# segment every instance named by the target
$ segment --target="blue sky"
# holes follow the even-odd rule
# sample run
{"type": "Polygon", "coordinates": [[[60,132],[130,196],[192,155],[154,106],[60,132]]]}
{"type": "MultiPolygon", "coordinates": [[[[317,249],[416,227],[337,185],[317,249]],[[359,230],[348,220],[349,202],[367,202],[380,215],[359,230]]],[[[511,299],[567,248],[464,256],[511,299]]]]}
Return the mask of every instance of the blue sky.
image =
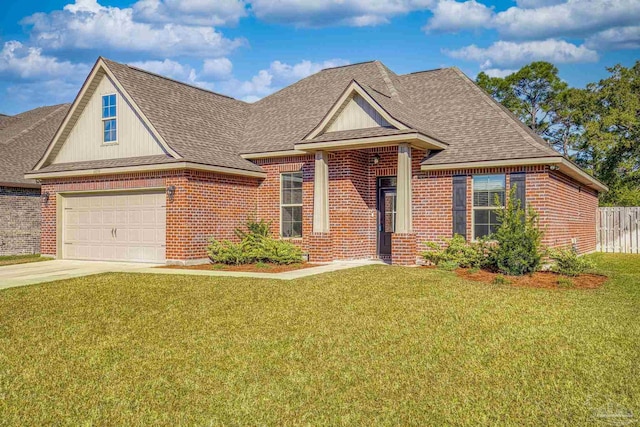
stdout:
{"type": "Polygon", "coordinates": [[[534,60],[546,60],[558,65],[561,77],[572,85],[581,87],[606,76],[605,67],[620,63],[629,66],[640,58],[640,0],[634,0],[298,0],[52,0],[4,2],[0,21],[0,113],[14,114],[34,107],[72,101],[95,60],[100,55],[251,102],[325,67],[378,59],[399,74],[456,65],[473,78],[482,70],[494,75],[504,75],[534,60]]]}

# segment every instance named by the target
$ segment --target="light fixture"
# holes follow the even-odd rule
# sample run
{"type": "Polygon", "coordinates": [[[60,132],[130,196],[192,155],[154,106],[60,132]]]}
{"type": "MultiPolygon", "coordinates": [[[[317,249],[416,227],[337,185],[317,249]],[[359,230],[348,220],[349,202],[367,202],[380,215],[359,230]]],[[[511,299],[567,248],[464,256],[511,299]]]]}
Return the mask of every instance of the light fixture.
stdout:
{"type": "Polygon", "coordinates": [[[166,191],[169,201],[173,201],[176,189],[177,188],[173,185],[168,187],[167,187],[166,191]]]}
{"type": "Polygon", "coordinates": [[[45,192],[41,194],[41,199],[42,203],[47,204],[49,200],[50,195],[49,192],[45,192]]]}
{"type": "Polygon", "coordinates": [[[372,164],[374,165],[378,165],[381,159],[379,154],[374,154],[372,157],[372,164]]]}

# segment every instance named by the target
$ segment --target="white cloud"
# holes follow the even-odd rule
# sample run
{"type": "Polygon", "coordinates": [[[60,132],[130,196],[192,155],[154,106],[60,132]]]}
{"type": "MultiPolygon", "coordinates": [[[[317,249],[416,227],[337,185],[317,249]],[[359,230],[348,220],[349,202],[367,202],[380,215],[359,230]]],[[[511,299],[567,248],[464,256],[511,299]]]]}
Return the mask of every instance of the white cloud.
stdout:
{"type": "Polygon", "coordinates": [[[68,5],[61,11],[54,11],[50,13],[37,13],[21,21],[31,27],[31,36],[34,44],[51,49],[110,49],[131,52],[144,52],[155,57],[200,56],[216,57],[226,54],[245,43],[242,39],[228,39],[211,27],[203,26],[192,26],[170,23],[155,25],[135,21],[132,8],[103,7],[94,0],[78,0],[73,4],[68,5]]]}
{"type": "Polygon", "coordinates": [[[473,0],[462,2],[458,2],[454,0],[440,0],[432,11],[434,15],[428,22],[423,29],[426,31],[456,32],[461,30],[476,29],[489,26],[493,17],[493,12],[492,7],[488,7],[483,4],[473,0]]]}
{"type": "Polygon", "coordinates": [[[524,9],[531,8],[536,8],[558,4],[566,2],[563,0],[516,0],[517,6],[524,9]]]}
{"type": "Polygon", "coordinates": [[[76,64],[66,61],[61,61],[56,58],[51,56],[43,55],[41,49],[32,47],[27,47],[17,41],[13,40],[5,43],[0,53],[0,75],[9,78],[17,78],[27,80],[45,80],[55,78],[61,78],[79,74],[83,76],[89,72],[89,66],[82,64],[76,64]]]}
{"type": "Polygon", "coordinates": [[[172,78],[177,80],[191,83],[195,82],[197,78],[196,71],[188,65],[184,65],[172,60],[166,59],[163,61],[154,61],[156,60],[133,62],[129,63],[130,65],[164,76],[172,78]]]}
{"type": "Polygon", "coordinates": [[[569,0],[565,3],[529,9],[513,7],[496,15],[493,24],[501,35],[515,39],[539,39],[569,36],[583,36],[614,27],[633,25],[640,21],[640,1],[636,0],[569,0]]]}
{"type": "Polygon", "coordinates": [[[640,49],[640,26],[628,26],[630,27],[615,28],[603,31],[595,34],[586,39],[585,44],[589,48],[606,50],[629,49],[640,49]]]}
{"type": "Polygon", "coordinates": [[[260,20],[284,24],[291,24],[302,27],[318,27],[343,25],[354,26],[372,26],[387,23],[392,17],[405,14],[417,10],[423,10],[431,6],[435,0],[253,0],[250,5],[253,12],[260,20]]]}
{"type": "Polygon", "coordinates": [[[482,48],[472,45],[454,51],[444,50],[446,54],[454,58],[471,61],[480,62],[483,69],[510,67],[517,67],[533,61],[541,60],[556,63],[567,63],[594,62],[598,60],[598,53],[582,45],[578,46],[562,40],[548,39],[549,40],[517,43],[513,42],[499,41],[486,48],[482,48]]]}
{"type": "Polygon", "coordinates": [[[492,68],[488,68],[483,70],[485,74],[486,74],[491,77],[499,77],[503,78],[507,76],[516,72],[518,70],[514,69],[506,69],[492,68]]]}
{"type": "Polygon", "coordinates": [[[228,79],[231,75],[233,66],[231,62],[228,58],[223,57],[221,58],[209,59],[205,59],[202,70],[202,75],[213,78],[219,80],[228,79]]]}
{"type": "Polygon", "coordinates": [[[270,65],[268,69],[262,69],[255,75],[251,79],[244,81],[233,79],[220,83],[219,87],[221,91],[230,95],[249,102],[253,102],[287,85],[324,69],[348,64],[348,61],[341,59],[332,59],[320,62],[315,62],[304,60],[293,65],[274,60],[270,65]]]}
{"type": "Polygon", "coordinates": [[[163,22],[170,22],[191,25],[213,26],[230,25],[234,25],[238,23],[239,19],[247,15],[246,4],[241,0],[218,0],[214,1],[202,0],[139,0],[132,6],[134,13],[134,18],[141,21],[154,23],[163,22]]]}

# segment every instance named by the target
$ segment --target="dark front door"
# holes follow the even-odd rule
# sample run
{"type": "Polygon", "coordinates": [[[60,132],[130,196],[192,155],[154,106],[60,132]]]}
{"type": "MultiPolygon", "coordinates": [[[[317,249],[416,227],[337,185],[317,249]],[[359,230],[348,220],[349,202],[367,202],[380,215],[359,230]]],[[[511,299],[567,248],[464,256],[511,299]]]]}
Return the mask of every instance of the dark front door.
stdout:
{"type": "Polygon", "coordinates": [[[392,234],[395,230],[396,216],[396,183],[395,176],[391,178],[379,178],[378,183],[378,254],[380,258],[387,258],[391,256],[391,238],[392,234]]]}

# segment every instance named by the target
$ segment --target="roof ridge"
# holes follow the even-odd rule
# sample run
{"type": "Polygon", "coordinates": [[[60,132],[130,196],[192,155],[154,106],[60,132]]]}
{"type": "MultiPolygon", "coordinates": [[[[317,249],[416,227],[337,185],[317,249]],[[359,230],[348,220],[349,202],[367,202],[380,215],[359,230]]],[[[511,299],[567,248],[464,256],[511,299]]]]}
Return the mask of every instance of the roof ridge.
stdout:
{"type": "MultiPolygon", "coordinates": [[[[472,80],[457,67],[453,66],[448,68],[455,72],[459,76],[460,76],[465,83],[481,94],[482,99],[493,109],[499,113],[503,117],[507,119],[509,123],[529,144],[543,152],[547,149],[554,150],[538,141],[527,131],[520,126],[521,122],[507,109],[473,82],[472,80]]],[[[555,153],[560,157],[560,153],[555,153]]]]}
{"type": "Polygon", "coordinates": [[[435,68],[433,69],[416,71],[400,75],[401,76],[408,76],[423,73],[428,73],[433,72],[450,69],[455,67],[438,67],[440,68],[435,68]]]}
{"type": "Polygon", "coordinates": [[[141,72],[179,84],[195,89],[202,91],[206,93],[215,95],[236,101],[241,102],[246,104],[246,102],[226,95],[191,84],[168,77],[145,69],[128,64],[125,64],[102,57],[103,60],[124,66],[131,69],[136,71],[141,72]]]}
{"type": "Polygon", "coordinates": [[[380,61],[376,60],[375,63],[382,76],[383,80],[387,87],[390,93],[392,98],[396,99],[398,102],[403,103],[399,96],[398,92],[390,78],[388,73],[384,65],[380,61]]]}
{"type": "Polygon", "coordinates": [[[318,72],[320,72],[336,69],[349,67],[361,65],[370,63],[377,62],[377,60],[368,60],[370,61],[365,61],[349,64],[339,65],[337,66],[324,68],[318,72]]]}
{"type": "Polygon", "coordinates": [[[5,141],[1,144],[7,144],[15,140],[19,137],[29,132],[42,124],[48,120],[51,116],[64,108],[66,108],[71,104],[59,104],[51,106],[47,106],[37,107],[39,108],[54,107],[58,107],[52,111],[32,124],[32,125],[22,130],[5,141]]]}

